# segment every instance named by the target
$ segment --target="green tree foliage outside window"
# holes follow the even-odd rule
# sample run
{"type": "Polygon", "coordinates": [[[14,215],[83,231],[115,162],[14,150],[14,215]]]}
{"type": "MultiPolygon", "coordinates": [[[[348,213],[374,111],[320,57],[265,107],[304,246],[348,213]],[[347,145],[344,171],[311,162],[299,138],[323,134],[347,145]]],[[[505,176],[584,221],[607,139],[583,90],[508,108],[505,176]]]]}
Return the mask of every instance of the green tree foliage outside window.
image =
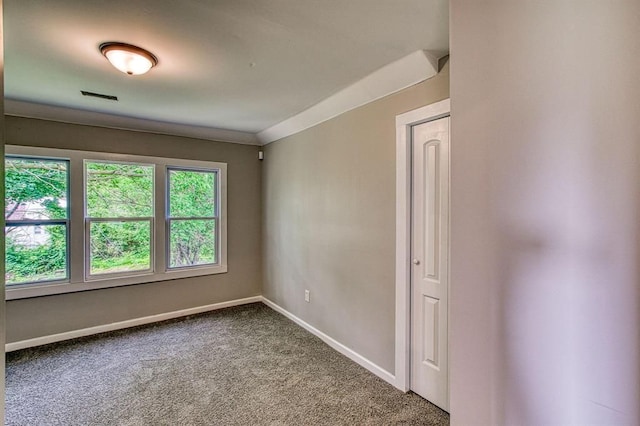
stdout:
{"type": "Polygon", "coordinates": [[[8,285],[31,282],[67,279],[67,215],[68,163],[62,160],[46,160],[31,158],[7,157],[5,161],[5,231],[6,247],[5,251],[6,271],[5,280],[8,285]]]}
{"type": "Polygon", "coordinates": [[[151,266],[151,219],[153,215],[153,183],[154,165],[93,162],[85,163],[86,171],[86,214],[92,221],[90,225],[90,275],[150,270],[151,266]]]}
{"type": "MultiPolygon", "coordinates": [[[[68,279],[68,207],[69,161],[15,156],[7,156],[5,160],[6,280],[8,285],[55,280],[68,279]]],[[[88,255],[91,275],[151,270],[153,265],[152,252],[154,209],[154,164],[85,161],[85,196],[84,203],[89,232],[88,255]]],[[[168,268],[175,268],[215,264],[217,260],[218,196],[218,174],[216,170],[167,168],[167,233],[168,268]]]]}
{"type": "Polygon", "coordinates": [[[216,263],[216,226],[217,220],[216,203],[217,173],[212,171],[169,169],[168,173],[169,185],[169,266],[173,268],[216,263]]]}
{"type": "Polygon", "coordinates": [[[86,209],[87,217],[93,218],[146,217],[153,217],[153,179],[154,165],[110,163],[104,162],[86,162],[86,209]]]}

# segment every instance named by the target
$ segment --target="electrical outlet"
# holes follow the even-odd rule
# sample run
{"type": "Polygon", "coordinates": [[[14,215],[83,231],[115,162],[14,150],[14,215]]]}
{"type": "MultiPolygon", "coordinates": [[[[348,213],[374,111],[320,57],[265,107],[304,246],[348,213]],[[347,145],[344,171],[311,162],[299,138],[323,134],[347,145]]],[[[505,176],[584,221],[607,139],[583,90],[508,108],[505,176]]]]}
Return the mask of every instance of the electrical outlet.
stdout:
{"type": "Polygon", "coordinates": [[[310,302],[310,292],[309,290],[305,290],[305,302],[310,302]]]}

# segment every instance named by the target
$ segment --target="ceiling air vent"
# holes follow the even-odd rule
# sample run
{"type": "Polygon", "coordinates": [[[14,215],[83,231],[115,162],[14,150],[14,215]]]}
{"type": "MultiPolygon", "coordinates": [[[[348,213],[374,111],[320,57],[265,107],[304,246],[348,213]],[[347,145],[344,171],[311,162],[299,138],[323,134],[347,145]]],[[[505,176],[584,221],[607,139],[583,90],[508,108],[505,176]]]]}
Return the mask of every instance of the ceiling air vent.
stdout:
{"type": "Polygon", "coordinates": [[[85,91],[81,91],[81,94],[84,96],[96,97],[97,98],[108,100],[118,101],[118,100],[117,96],[102,94],[93,92],[85,91]]]}

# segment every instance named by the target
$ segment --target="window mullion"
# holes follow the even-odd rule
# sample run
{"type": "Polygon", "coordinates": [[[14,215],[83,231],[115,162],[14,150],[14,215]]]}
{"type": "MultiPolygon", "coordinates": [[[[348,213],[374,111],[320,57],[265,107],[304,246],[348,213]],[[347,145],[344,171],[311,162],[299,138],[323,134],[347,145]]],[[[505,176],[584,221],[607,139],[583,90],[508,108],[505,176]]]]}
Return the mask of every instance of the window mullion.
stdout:
{"type": "Polygon", "coordinates": [[[170,217],[168,218],[169,220],[178,221],[203,220],[214,220],[218,218],[215,216],[206,216],[198,217],[200,216],[195,216],[193,217],[170,217]]]}
{"type": "Polygon", "coordinates": [[[69,219],[45,219],[39,220],[28,219],[24,220],[5,220],[6,226],[9,227],[28,226],[51,225],[63,225],[68,226],[69,222],[69,219]]]}
{"type": "Polygon", "coordinates": [[[168,236],[167,230],[168,224],[167,218],[168,214],[168,190],[166,166],[162,166],[158,165],[155,170],[154,195],[154,207],[156,219],[154,223],[154,233],[155,271],[157,273],[163,273],[167,270],[168,236]]]}
{"type": "Polygon", "coordinates": [[[76,153],[71,152],[69,156],[69,217],[69,243],[68,248],[69,252],[70,282],[80,282],[84,281],[85,271],[85,252],[84,237],[85,233],[84,216],[84,166],[81,156],[76,153]]]}
{"type": "Polygon", "coordinates": [[[123,222],[146,221],[152,221],[154,218],[150,216],[148,217],[144,217],[110,217],[109,218],[105,217],[88,217],[85,219],[94,222],[123,222]]]}

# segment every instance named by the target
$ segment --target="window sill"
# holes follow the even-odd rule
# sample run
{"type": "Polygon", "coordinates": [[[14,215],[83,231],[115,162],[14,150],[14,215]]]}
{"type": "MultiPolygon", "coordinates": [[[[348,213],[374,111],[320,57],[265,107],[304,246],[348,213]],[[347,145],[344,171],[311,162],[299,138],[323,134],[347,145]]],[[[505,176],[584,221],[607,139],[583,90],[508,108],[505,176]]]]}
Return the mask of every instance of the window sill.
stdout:
{"type": "Polygon", "coordinates": [[[37,284],[18,285],[6,288],[6,300],[14,300],[70,293],[94,290],[149,283],[218,274],[227,272],[227,264],[213,267],[204,267],[187,270],[171,270],[164,273],[150,273],[124,277],[97,279],[85,282],[61,282],[37,284]]]}

